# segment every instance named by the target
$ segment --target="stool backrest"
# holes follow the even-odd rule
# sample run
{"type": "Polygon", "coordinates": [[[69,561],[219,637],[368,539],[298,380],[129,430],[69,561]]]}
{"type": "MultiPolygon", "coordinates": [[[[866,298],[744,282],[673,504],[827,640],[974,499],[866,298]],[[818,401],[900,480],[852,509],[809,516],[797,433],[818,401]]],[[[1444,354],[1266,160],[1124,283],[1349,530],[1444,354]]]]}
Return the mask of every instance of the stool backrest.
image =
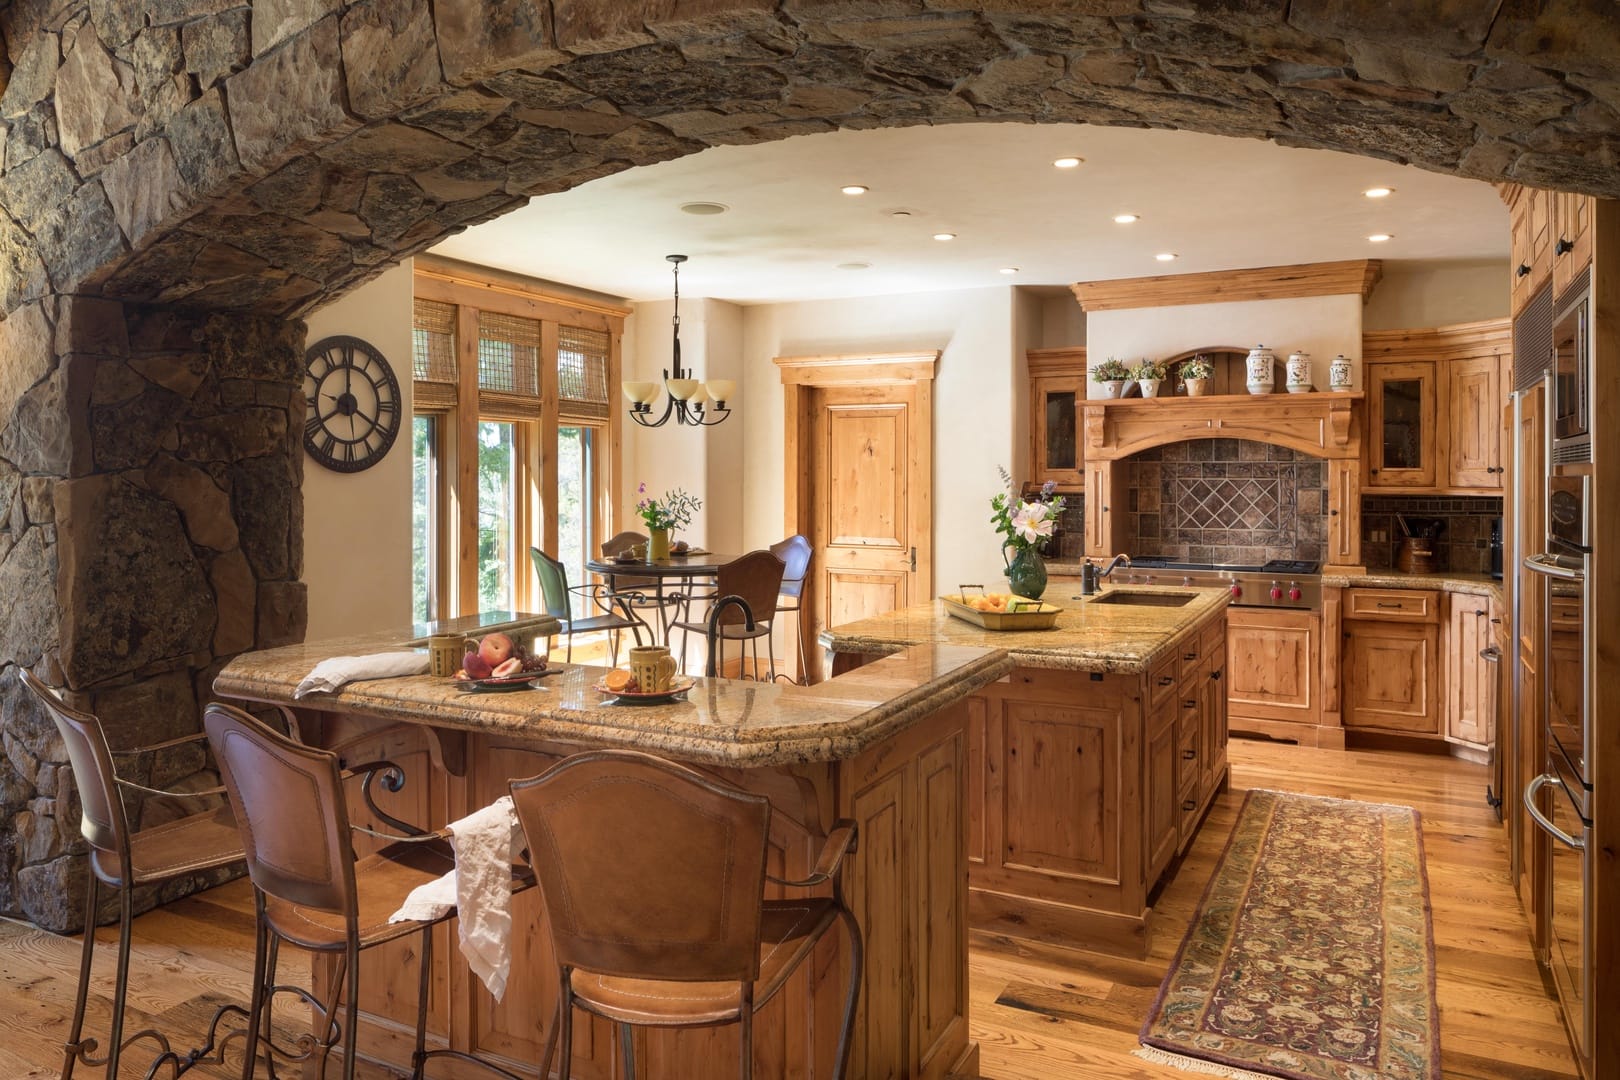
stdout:
{"type": "Polygon", "coordinates": [[[561,562],[547,555],[537,547],[532,547],[530,554],[540,582],[544,607],[547,614],[566,620],[572,618],[566,569],[561,562]]]}
{"type": "Polygon", "coordinates": [[[98,717],[68,707],[52,689],[26,669],[21,669],[21,681],[50,715],[65,745],[82,808],[80,831],[87,843],[98,851],[119,855],[127,868],[129,827],[125,809],[118,791],[115,768],[102,726],[98,717]]]}
{"type": "Polygon", "coordinates": [[[795,597],[801,597],[812,557],[812,548],[807,538],[802,535],[796,534],[770,546],[769,550],[785,563],[780,595],[795,597]]]}
{"type": "Polygon", "coordinates": [[[641,752],[603,750],[571,756],[538,777],[511,782],[514,805],[526,835],[530,858],[543,892],[557,958],[560,964],[616,976],[679,980],[753,980],[759,971],[758,955],[770,806],[768,799],[713,782],[690,768],[641,752]]]}
{"type": "MultiPolygon", "coordinates": [[[[768,550],[759,550],[745,554],[718,568],[715,592],[716,596],[738,595],[747,603],[757,623],[771,621],[780,594],[785,566],[782,560],[768,550]]],[[[746,622],[742,611],[734,606],[729,606],[721,613],[720,625],[741,625],[746,622]]]]}
{"type": "Polygon", "coordinates": [[[213,702],[205,708],[204,721],[242,837],[250,878],[261,892],[286,902],[349,914],[356,910],[352,846],[340,767],[336,754],[296,743],[237,708],[213,702]]]}

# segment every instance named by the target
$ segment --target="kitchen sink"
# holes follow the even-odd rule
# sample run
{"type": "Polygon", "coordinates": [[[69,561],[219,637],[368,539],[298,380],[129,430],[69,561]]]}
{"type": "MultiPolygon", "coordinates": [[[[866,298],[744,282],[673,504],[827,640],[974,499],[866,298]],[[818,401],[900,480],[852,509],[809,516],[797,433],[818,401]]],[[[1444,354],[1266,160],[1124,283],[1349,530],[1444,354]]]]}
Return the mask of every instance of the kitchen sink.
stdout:
{"type": "Polygon", "coordinates": [[[1110,604],[1126,606],[1171,607],[1183,606],[1197,597],[1196,593],[1173,593],[1112,591],[1091,600],[1092,604],[1110,604]]]}

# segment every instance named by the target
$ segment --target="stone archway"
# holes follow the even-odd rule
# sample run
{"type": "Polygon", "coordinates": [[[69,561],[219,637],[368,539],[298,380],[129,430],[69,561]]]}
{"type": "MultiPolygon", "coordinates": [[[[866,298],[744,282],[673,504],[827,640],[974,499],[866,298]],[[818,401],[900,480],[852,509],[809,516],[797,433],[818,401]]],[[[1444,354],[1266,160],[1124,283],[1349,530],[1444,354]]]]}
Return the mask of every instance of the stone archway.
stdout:
{"type": "MultiPolygon", "coordinates": [[[[1455,0],[1407,13],[1380,0],[1004,0],[964,10],[925,0],[375,0],[253,0],[250,6],[122,0],[0,1],[0,314],[0,704],[0,819],[27,823],[0,830],[0,911],[61,928],[78,922],[75,845],[61,747],[17,692],[14,665],[31,666],[109,722],[121,742],[192,731],[212,674],[229,655],[302,637],[299,315],[460,228],[504,213],[530,196],[705,148],[852,127],[1000,120],[1174,127],[1380,156],[1454,174],[1620,196],[1620,17],[1605,0],[1574,0],[1559,6],[1455,0]]],[[[159,773],[185,771],[186,762],[145,763],[159,773]]]]}

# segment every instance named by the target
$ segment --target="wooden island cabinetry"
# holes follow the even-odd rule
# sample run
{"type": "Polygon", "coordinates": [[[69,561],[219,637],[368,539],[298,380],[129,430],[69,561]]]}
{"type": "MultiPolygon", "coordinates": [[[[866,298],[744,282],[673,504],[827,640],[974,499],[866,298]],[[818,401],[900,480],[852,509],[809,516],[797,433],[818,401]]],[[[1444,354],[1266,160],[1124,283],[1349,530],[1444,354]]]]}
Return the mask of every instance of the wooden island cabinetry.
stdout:
{"type": "Polygon", "coordinates": [[[834,628],[820,635],[835,671],[861,665],[870,656],[919,641],[1005,647],[1015,666],[1008,675],[968,698],[968,914],[973,928],[1132,956],[1145,956],[1152,936],[1151,890],[1178,853],[1185,850],[1227,775],[1226,614],[1229,597],[1225,589],[1110,588],[1095,601],[1048,597],[1063,610],[1053,630],[992,633],[947,615],[936,601],[834,628]],[[1155,593],[1193,598],[1183,606],[1138,606],[1107,599],[1155,593]]]}

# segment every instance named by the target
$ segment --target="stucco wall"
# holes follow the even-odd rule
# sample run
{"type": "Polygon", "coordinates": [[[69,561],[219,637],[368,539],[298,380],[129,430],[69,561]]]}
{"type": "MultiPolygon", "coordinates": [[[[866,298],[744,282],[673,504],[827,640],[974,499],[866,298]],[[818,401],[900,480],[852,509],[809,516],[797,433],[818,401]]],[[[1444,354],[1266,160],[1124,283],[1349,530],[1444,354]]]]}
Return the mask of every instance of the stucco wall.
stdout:
{"type": "Polygon", "coordinates": [[[1406,268],[1390,267],[1374,290],[1363,312],[1363,329],[1374,330],[1431,327],[1509,317],[1511,269],[1507,261],[1485,260],[1406,268]]]}

